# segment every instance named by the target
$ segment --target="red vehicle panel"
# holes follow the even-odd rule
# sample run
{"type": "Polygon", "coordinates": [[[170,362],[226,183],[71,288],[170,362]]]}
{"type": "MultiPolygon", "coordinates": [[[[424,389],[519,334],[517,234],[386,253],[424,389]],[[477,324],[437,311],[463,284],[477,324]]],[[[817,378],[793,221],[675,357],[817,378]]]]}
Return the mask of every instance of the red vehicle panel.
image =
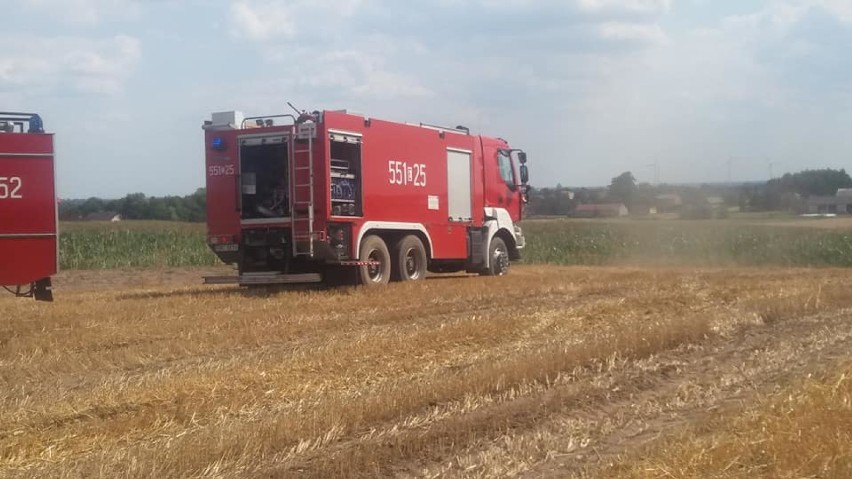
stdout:
{"type": "Polygon", "coordinates": [[[54,175],[53,135],[40,133],[17,133],[13,131],[0,132],[0,285],[10,286],[27,285],[46,279],[57,272],[57,208],[54,175]]]}
{"type": "Polygon", "coordinates": [[[315,275],[334,272],[334,265],[353,265],[361,268],[363,282],[374,276],[379,283],[388,281],[387,268],[395,279],[420,279],[427,268],[434,271],[492,271],[492,253],[501,266],[495,274],[504,274],[510,258],[517,259],[525,243],[517,223],[521,220],[526,185],[517,173],[517,162],[524,163],[527,156],[501,139],[471,135],[467,130],[406,124],[373,119],[337,110],[291,116],[292,125],[274,125],[271,118],[244,118],[237,112],[217,113],[205,126],[209,243],[224,262],[238,264],[242,282],[262,282],[258,275],[270,273],[276,281],[289,282],[288,274],[315,275]]]}

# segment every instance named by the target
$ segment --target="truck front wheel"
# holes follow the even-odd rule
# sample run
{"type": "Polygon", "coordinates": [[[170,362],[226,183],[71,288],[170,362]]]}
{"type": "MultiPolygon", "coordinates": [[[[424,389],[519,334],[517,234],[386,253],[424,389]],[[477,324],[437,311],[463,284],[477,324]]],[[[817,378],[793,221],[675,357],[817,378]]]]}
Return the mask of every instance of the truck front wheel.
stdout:
{"type": "Polygon", "coordinates": [[[360,261],[369,261],[375,263],[370,265],[359,266],[359,277],[361,285],[370,286],[375,286],[387,284],[389,282],[391,270],[391,256],[385,243],[380,237],[373,235],[365,237],[361,244],[359,257],[360,261]]]}
{"type": "Polygon", "coordinates": [[[425,248],[421,240],[416,235],[408,235],[403,238],[395,245],[394,252],[394,279],[401,281],[412,281],[424,279],[427,269],[427,256],[425,248]]]}
{"type": "Polygon", "coordinates": [[[482,274],[490,276],[504,276],[508,271],[510,262],[509,253],[504,241],[498,237],[494,237],[491,241],[489,248],[489,266],[484,270],[482,274]]]}

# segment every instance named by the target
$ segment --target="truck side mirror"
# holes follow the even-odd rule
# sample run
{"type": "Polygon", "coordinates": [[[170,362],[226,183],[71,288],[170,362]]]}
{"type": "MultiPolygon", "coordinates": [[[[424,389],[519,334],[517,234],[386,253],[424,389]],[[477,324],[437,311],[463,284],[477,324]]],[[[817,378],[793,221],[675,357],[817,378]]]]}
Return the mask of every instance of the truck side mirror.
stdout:
{"type": "Polygon", "coordinates": [[[524,164],[523,163],[520,167],[520,176],[522,184],[527,184],[529,180],[529,174],[528,167],[524,164]]]}
{"type": "Polygon", "coordinates": [[[524,165],[527,161],[527,156],[525,152],[521,151],[518,153],[518,157],[520,164],[524,165]]]}

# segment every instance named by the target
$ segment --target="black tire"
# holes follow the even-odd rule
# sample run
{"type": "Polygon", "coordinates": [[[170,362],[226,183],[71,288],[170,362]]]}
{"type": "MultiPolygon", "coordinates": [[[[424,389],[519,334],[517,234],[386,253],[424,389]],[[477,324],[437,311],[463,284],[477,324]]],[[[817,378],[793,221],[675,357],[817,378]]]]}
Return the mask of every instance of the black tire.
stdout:
{"type": "Polygon", "coordinates": [[[409,235],[402,238],[394,247],[393,279],[396,281],[412,281],[421,280],[425,277],[428,264],[428,260],[425,248],[421,240],[416,235],[409,235]]]}
{"type": "Polygon", "coordinates": [[[392,264],[391,256],[385,243],[379,236],[371,235],[364,238],[360,246],[359,261],[378,261],[378,265],[358,266],[358,278],[361,285],[368,286],[377,286],[387,284],[390,280],[392,264]]]}
{"type": "Polygon", "coordinates": [[[510,262],[509,253],[505,243],[500,237],[494,237],[491,241],[489,248],[489,266],[483,272],[484,275],[491,276],[502,276],[508,273],[510,262]]]}

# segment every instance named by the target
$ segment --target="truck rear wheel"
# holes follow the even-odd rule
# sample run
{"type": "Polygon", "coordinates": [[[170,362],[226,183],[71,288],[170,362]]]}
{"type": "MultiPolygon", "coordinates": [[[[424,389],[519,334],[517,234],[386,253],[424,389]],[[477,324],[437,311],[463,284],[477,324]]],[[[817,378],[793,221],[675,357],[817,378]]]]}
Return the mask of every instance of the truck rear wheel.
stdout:
{"type": "Polygon", "coordinates": [[[498,237],[494,237],[491,241],[489,248],[489,266],[483,271],[482,275],[495,276],[502,276],[508,273],[510,261],[509,253],[504,241],[498,237]]]}
{"type": "Polygon", "coordinates": [[[416,235],[408,235],[401,239],[394,247],[394,280],[405,281],[412,281],[424,279],[427,269],[427,264],[428,260],[425,248],[421,240],[416,235]]]}
{"type": "Polygon", "coordinates": [[[359,279],[361,284],[367,286],[375,286],[387,284],[389,282],[391,273],[391,256],[385,243],[379,236],[371,235],[364,238],[361,244],[359,255],[360,261],[369,261],[379,263],[372,265],[359,266],[359,279]]]}

